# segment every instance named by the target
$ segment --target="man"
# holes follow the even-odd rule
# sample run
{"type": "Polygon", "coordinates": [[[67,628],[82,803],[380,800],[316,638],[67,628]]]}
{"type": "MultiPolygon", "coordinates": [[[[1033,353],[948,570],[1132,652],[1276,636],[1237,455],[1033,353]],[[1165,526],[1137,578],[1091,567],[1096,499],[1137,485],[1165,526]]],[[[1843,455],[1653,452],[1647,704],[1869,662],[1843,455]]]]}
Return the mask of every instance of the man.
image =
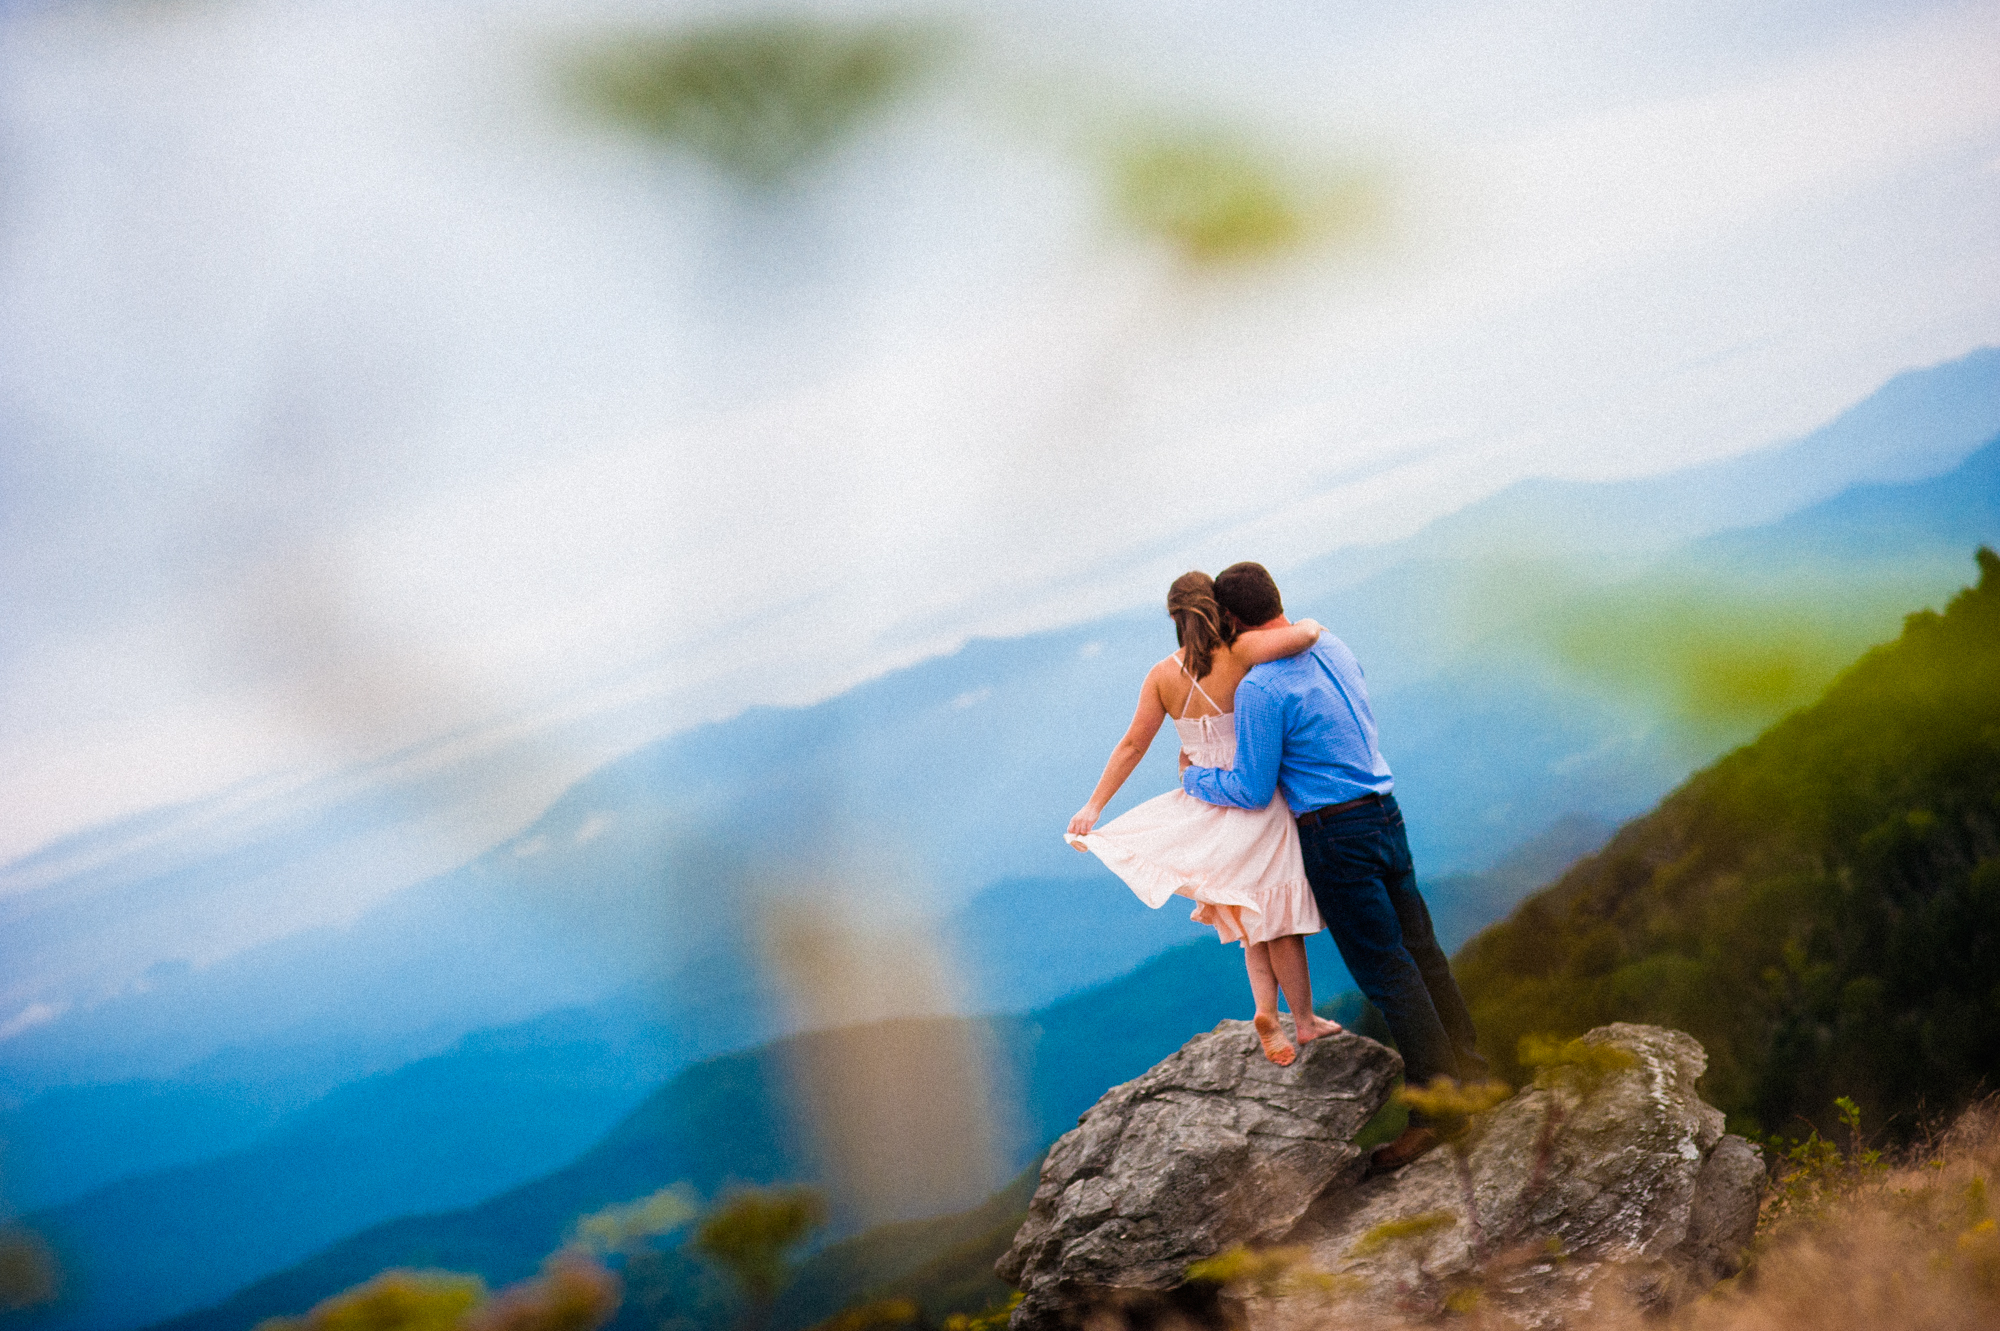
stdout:
{"type": "MultiPolygon", "coordinates": [[[[1300,655],[1253,667],[1237,688],[1234,705],[1237,746],[1233,770],[1190,766],[1182,773],[1185,792],[1212,804],[1261,809],[1280,790],[1297,821],[1305,871],[1320,911],[1354,980],[1384,1016],[1403,1057],[1408,1084],[1422,1086],[1441,1074],[1469,1082],[1487,1077],[1469,1013],[1434,934],[1430,916],[1417,886],[1390,770],[1377,747],[1377,733],[1360,665],[1343,642],[1325,633],[1314,647],[1300,655]]],[[[1278,588],[1267,571],[1257,563],[1237,563],[1214,578],[1216,601],[1244,629],[1288,626],[1278,588]]],[[[1413,1112],[1410,1128],[1371,1157],[1376,1170],[1398,1169],[1439,1143],[1435,1128],[1413,1112]]]]}

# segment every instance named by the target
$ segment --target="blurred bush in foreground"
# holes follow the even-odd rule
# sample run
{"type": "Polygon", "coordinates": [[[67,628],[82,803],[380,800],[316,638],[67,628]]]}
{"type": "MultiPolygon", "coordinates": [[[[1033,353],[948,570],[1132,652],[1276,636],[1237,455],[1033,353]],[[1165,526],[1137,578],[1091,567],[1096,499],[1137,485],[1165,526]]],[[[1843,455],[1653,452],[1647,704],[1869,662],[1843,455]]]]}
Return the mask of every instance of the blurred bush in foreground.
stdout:
{"type": "Polygon", "coordinates": [[[616,1315],[622,1294],[618,1279],[592,1259],[571,1251],[553,1256],[539,1277],[510,1287],[490,1299],[478,1278],[448,1272],[391,1270],[323,1302],[302,1317],[273,1319],[261,1324],[259,1331],[593,1331],[616,1315]]]}
{"type": "Polygon", "coordinates": [[[803,1188],[741,1189],[720,1202],[699,1225],[692,1243],[693,1250],[725,1269],[734,1279],[750,1307],[752,1322],[759,1321],[791,1276],[791,1253],[827,1221],[826,1203],[816,1191],[803,1188]]]}
{"type": "Polygon", "coordinates": [[[929,65],[938,41],[930,30],[895,22],[843,23],[802,19],[772,19],[715,25],[677,34],[634,36],[606,45],[576,63],[572,79],[584,98],[627,124],[691,152],[754,188],[776,188],[824,158],[929,65]]]}
{"type": "Polygon", "coordinates": [[[53,1300],[58,1292],[57,1268],[46,1245],[39,1236],[28,1230],[10,1227],[0,1230],[0,1311],[15,1311],[53,1300]]]}
{"type": "Polygon", "coordinates": [[[1316,241],[1353,233],[1380,211],[1380,185],[1362,175],[1304,171],[1288,166],[1275,154],[1246,139],[1219,131],[1151,126],[1127,131],[1113,140],[1107,157],[1113,214],[1128,230],[1169,243],[1191,265],[1208,266],[1266,260],[1299,251],[1316,241]]]}

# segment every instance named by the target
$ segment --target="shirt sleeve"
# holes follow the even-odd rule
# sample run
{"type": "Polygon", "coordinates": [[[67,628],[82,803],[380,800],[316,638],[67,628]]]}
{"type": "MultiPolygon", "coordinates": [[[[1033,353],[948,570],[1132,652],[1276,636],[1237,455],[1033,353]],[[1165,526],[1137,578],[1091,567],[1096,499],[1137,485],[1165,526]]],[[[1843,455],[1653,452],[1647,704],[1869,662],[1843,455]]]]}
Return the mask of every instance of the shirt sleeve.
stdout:
{"type": "Polygon", "coordinates": [[[1283,721],[1279,702],[1247,677],[1238,687],[1233,704],[1237,745],[1233,769],[1190,766],[1183,774],[1183,791],[1208,803],[1250,809],[1263,809],[1274,797],[1283,742],[1283,721]]]}

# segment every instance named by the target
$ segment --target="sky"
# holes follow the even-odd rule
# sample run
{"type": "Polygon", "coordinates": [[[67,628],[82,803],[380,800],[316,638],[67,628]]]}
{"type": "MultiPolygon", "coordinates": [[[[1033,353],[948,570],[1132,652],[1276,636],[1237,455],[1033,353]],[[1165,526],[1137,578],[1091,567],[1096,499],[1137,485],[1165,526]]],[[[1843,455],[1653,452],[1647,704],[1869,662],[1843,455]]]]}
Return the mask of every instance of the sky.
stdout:
{"type": "MultiPolygon", "coordinates": [[[[757,702],[808,702],[980,635],[1025,633],[1153,603],[1176,573],[1253,557],[1281,570],[1332,549],[1391,541],[1521,478],[1648,475],[1800,436],[1896,374],[2000,339],[2000,11],[1978,4],[1263,3],[1005,2],[972,7],[195,1],[14,4],[0,6],[0,861],[165,805],[212,825],[374,784],[465,772],[456,792],[370,850],[372,869],[273,929],[345,912],[493,844],[612,753],[757,702]],[[848,20],[912,15],[948,34],[938,67],[787,190],[759,193],[586,107],[562,71],[608,36],[775,12],[848,20]],[[1102,145],[1137,124],[1218,127],[1310,180],[1358,182],[1359,220],[1256,263],[1202,264],[1116,215],[1102,145]]],[[[0,896],[44,881],[17,871],[0,896]]]]}

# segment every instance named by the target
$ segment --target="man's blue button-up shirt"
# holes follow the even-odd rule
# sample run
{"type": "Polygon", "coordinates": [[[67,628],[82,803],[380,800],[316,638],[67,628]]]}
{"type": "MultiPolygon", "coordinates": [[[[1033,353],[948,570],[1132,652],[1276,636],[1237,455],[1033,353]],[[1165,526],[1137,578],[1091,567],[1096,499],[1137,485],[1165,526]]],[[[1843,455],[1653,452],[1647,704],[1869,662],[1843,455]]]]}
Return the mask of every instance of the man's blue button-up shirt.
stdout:
{"type": "Polygon", "coordinates": [[[1184,791],[1209,803],[1254,809],[1264,807],[1280,789],[1293,814],[1393,789],[1393,777],[1377,746],[1377,732],[1360,665],[1345,643],[1326,632],[1306,653],[1254,667],[1238,686],[1233,705],[1237,745],[1233,769],[1189,767],[1183,775],[1184,791]]]}

